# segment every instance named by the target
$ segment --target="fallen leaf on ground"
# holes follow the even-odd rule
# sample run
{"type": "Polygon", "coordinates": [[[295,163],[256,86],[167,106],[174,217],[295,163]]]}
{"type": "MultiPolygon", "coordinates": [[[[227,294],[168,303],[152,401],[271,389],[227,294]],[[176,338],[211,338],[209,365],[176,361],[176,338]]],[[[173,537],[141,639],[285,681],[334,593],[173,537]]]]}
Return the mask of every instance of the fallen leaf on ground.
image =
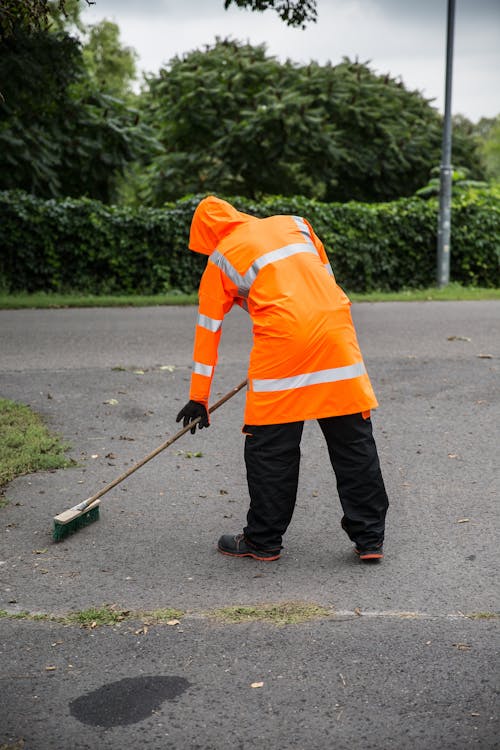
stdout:
{"type": "Polygon", "coordinates": [[[112,405],[116,405],[119,403],[117,399],[112,398],[102,402],[105,404],[112,405]]]}
{"type": "Polygon", "coordinates": [[[472,647],[468,644],[464,643],[454,643],[453,646],[459,650],[466,651],[471,650],[472,647]]]}
{"type": "Polygon", "coordinates": [[[448,456],[448,458],[454,459],[458,457],[458,454],[449,453],[448,456]]]}
{"type": "Polygon", "coordinates": [[[56,670],[56,666],[48,665],[50,666],[46,666],[45,669],[47,671],[54,671],[56,670]]]}
{"type": "Polygon", "coordinates": [[[358,615],[356,616],[361,616],[362,613],[360,608],[358,607],[357,606],[354,610],[354,614],[358,615]]]}
{"type": "Polygon", "coordinates": [[[471,338],[463,336],[460,336],[455,335],[447,337],[447,340],[450,341],[456,340],[470,342],[471,340],[471,338]]]}
{"type": "Polygon", "coordinates": [[[159,367],[159,369],[163,371],[173,372],[175,369],[176,368],[172,365],[164,365],[159,367]]]}
{"type": "Polygon", "coordinates": [[[264,682],[253,682],[250,687],[253,688],[260,688],[264,686],[264,682]]]}
{"type": "Polygon", "coordinates": [[[468,518],[461,518],[457,520],[457,523],[466,523],[470,521],[470,519],[468,518]]]}
{"type": "Polygon", "coordinates": [[[167,621],[167,625],[172,626],[174,626],[180,624],[180,620],[176,619],[172,619],[172,620],[167,621]]]}

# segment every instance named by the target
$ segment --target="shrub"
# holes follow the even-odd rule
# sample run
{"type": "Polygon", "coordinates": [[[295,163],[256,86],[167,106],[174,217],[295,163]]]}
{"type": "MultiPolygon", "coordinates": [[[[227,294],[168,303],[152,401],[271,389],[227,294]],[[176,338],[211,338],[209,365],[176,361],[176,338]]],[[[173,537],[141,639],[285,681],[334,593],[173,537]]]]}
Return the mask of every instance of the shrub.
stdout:
{"type": "MultiPolygon", "coordinates": [[[[58,292],[152,294],[177,289],[188,293],[196,289],[206,261],[204,257],[188,251],[189,228],[194,209],[202,196],[192,196],[158,209],[109,206],[89,199],[42,200],[21,191],[0,191],[0,287],[9,292],[58,292]]],[[[240,210],[260,216],[284,213],[304,216],[310,221],[325,244],[337,279],[342,286],[351,291],[394,290],[432,286],[435,279],[437,219],[437,200],[414,197],[382,204],[344,203],[327,204],[299,197],[287,198],[276,196],[257,202],[242,198],[228,198],[240,210]]],[[[500,188],[470,188],[458,191],[454,197],[452,217],[451,280],[469,286],[500,287],[500,188]]]]}

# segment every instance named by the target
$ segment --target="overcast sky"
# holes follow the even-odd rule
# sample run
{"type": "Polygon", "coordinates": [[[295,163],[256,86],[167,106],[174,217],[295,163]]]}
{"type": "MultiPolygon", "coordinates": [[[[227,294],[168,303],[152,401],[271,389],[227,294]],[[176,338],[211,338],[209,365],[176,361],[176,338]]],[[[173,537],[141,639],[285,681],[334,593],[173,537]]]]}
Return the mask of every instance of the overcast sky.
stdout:
{"type": "MultiPolygon", "coordinates": [[[[317,0],[318,21],[303,30],[289,29],[273,11],[258,13],[232,7],[225,12],[223,0],[95,0],[95,5],[84,9],[82,17],[87,24],[96,23],[104,18],[115,21],[119,25],[123,43],[134,48],[138,54],[140,71],[155,73],[173,57],[214,43],[216,36],[258,44],[265,43],[269,54],[284,60],[288,58],[301,64],[310,61],[338,63],[344,55],[368,63],[373,70],[401,78],[408,88],[419,90],[442,111],[444,93],[447,0],[317,0]]],[[[475,121],[483,116],[490,117],[500,113],[500,0],[456,0],[455,37],[452,108],[454,113],[460,113],[475,121]]]]}

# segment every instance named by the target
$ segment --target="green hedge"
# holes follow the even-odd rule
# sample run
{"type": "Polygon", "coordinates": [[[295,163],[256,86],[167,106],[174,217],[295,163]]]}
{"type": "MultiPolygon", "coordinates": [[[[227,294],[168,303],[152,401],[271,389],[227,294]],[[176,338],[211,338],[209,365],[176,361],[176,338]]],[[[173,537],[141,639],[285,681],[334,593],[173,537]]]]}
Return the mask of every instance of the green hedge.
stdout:
{"type": "MultiPolygon", "coordinates": [[[[87,199],[41,200],[20,191],[0,192],[0,288],[7,292],[60,292],[150,294],[176,289],[186,292],[196,290],[206,259],[187,250],[190,223],[194,209],[202,196],[193,196],[157,209],[135,209],[106,205],[87,199]]],[[[382,204],[326,204],[302,198],[271,197],[258,203],[242,198],[229,199],[240,209],[259,216],[283,213],[297,214],[308,218],[325,244],[338,282],[349,291],[394,290],[432,286],[435,282],[437,209],[436,199],[409,198],[382,204]]],[[[460,191],[453,201],[452,225],[451,280],[470,286],[500,287],[500,187],[460,191]]]]}

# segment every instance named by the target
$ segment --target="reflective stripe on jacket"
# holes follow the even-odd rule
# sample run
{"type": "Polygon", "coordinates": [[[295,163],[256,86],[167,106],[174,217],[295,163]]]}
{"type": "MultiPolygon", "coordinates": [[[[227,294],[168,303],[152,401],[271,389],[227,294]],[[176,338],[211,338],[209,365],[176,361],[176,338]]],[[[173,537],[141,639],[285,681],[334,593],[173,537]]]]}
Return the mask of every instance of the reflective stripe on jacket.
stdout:
{"type": "Polygon", "coordinates": [[[284,215],[260,219],[239,212],[226,202],[212,196],[201,201],[194,214],[190,238],[190,249],[210,256],[199,287],[199,312],[195,336],[190,398],[207,404],[224,318],[235,302],[248,310],[253,322],[253,345],[250,357],[245,417],[245,424],[274,424],[368,411],[377,404],[362,358],[351,317],[349,300],[337,284],[322,243],[304,218],[284,215]]]}

